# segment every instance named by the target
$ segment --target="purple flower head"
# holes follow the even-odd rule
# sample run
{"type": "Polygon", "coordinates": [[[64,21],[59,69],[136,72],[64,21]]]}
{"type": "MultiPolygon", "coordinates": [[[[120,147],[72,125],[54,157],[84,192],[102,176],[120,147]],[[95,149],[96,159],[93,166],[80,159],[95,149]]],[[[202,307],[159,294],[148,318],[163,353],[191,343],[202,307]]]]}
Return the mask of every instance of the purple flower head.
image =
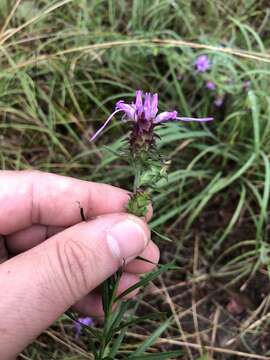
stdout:
{"type": "Polygon", "coordinates": [[[215,83],[211,81],[207,81],[205,86],[206,86],[207,89],[211,90],[215,90],[216,88],[216,84],[215,83]]]}
{"type": "Polygon", "coordinates": [[[121,112],[123,115],[122,120],[133,123],[133,128],[130,140],[132,148],[138,148],[147,150],[154,143],[154,127],[169,121],[193,121],[204,122],[213,120],[213,118],[201,118],[179,117],[177,115],[177,111],[166,111],[158,114],[158,94],[144,93],[139,89],[136,93],[135,103],[128,104],[121,100],[117,102],[115,110],[106,121],[102,127],[92,136],[91,141],[95,139],[103,130],[111,120],[116,113],[121,112]]]}
{"type": "Polygon", "coordinates": [[[200,72],[205,72],[211,68],[211,64],[208,56],[206,55],[201,55],[199,56],[198,56],[195,62],[195,66],[197,71],[200,72]]]}
{"type": "Polygon", "coordinates": [[[81,317],[76,321],[74,321],[75,338],[78,339],[84,327],[85,326],[89,326],[93,325],[93,321],[91,317],[81,317]]]}

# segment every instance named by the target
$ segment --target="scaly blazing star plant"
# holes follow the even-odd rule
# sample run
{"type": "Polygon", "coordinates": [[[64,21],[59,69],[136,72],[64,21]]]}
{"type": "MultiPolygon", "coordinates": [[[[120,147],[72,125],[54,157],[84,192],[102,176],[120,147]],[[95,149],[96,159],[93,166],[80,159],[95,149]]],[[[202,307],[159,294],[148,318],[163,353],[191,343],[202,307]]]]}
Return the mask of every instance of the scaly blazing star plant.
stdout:
{"type": "MultiPolygon", "coordinates": [[[[116,114],[122,113],[122,121],[131,124],[131,130],[128,142],[122,143],[125,151],[125,155],[134,173],[134,177],[133,192],[128,203],[127,208],[128,213],[141,217],[146,215],[147,207],[151,200],[151,195],[157,184],[162,178],[166,176],[167,162],[163,158],[156,147],[156,138],[155,129],[159,126],[168,122],[188,121],[206,122],[214,119],[211,117],[201,118],[183,117],[179,117],[176,110],[158,113],[158,94],[144,93],[140,89],[136,93],[135,102],[127,103],[121,100],[116,103],[115,111],[111,114],[102,127],[92,136],[91,141],[95,140],[102,132],[116,114]]],[[[114,323],[119,323],[115,319],[121,316],[123,317],[124,311],[120,309],[116,315],[112,314],[113,305],[117,302],[116,290],[121,276],[121,268],[119,272],[107,280],[103,285],[102,297],[104,314],[104,327],[102,339],[112,339],[112,328],[114,323]]],[[[102,340],[97,359],[101,359],[109,353],[110,343],[102,340]]],[[[162,272],[172,268],[170,263],[166,265],[160,265],[159,269],[155,271],[155,275],[149,274],[151,280],[162,272]]],[[[147,259],[139,259],[147,261],[147,259]]]]}
{"type": "Polygon", "coordinates": [[[132,153],[143,150],[147,151],[154,144],[154,128],[159,125],[172,121],[197,121],[201,122],[210,121],[214,118],[209,117],[205,118],[179,117],[177,115],[177,111],[166,111],[158,114],[158,94],[145,93],[143,101],[143,92],[139,89],[136,93],[135,103],[128,104],[121,100],[117,102],[115,110],[100,129],[92,136],[91,141],[96,139],[96,138],[104,129],[117,113],[122,112],[123,114],[122,120],[124,121],[133,123],[133,127],[130,140],[131,149],[132,153]]]}
{"type": "Polygon", "coordinates": [[[147,204],[150,200],[149,191],[160,179],[166,175],[166,165],[162,160],[161,156],[155,150],[155,128],[160,125],[170,122],[176,122],[181,121],[188,122],[192,121],[201,122],[207,122],[214,119],[211,117],[202,118],[184,117],[179,117],[176,110],[158,113],[158,94],[144,93],[140,89],[136,93],[135,102],[127,103],[121,100],[116,103],[115,111],[111,114],[102,127],[92,136],[91,141],[95,140],[105,128],[117,113],[123,113],[122,121],[131,123],[132,127],[129,139],[129,162],[135,171],[135,178],[133,190],[133,194],[128,205],[128,211],[133,214],[139,216],[145,215],[147,208],[147,204]]]}
{"type": "Polygon", "coordinates": [[[109,117],[101,128],[92,136],[91,141],[95,140],[105,128],[117,113],[123,113],[122,120],[133,124],[129,140],[129,161],[135,171],[135,178],[133,190],[133,194],[128,205],[128,211],[133,214],[139,216],[145,215],[147,208],[147,204],[150,200],[149,193],[149,189],[153,187],[160,179],[166,175],[166,167],[158,153],[153,151],[155,147],[155,128],[160,125],[170,122],[184,121],[185,122],[195,121],[200,122],[206,122],[214,119],[211,117],[202,118],[184,117],[179,117],[176,110],[162,112],[158,114],[158,94],[144,93],[140,90],[137,90],[135,102],[127,103],[122,100],[118,101],[114,112],[109,117]]]}

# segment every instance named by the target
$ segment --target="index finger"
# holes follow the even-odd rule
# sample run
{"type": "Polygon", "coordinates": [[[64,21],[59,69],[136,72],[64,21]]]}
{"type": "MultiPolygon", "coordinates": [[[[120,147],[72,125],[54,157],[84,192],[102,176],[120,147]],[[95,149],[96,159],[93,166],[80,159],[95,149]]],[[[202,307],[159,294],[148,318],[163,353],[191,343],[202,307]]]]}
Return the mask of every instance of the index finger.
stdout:
{"type": "Polygon", "coordinates": [[[0,171],[0,234],[6,235],[25,228],[35,224],[39,224],[57,226],[71,226],[81,221],[81,217],[78,205],[78,202],[84,210],[86,218],[111,213],[124,212],[129,198],[129,192],[109,185],[96,183],[80,180],[74,178],[36,171],[0,171]]]}

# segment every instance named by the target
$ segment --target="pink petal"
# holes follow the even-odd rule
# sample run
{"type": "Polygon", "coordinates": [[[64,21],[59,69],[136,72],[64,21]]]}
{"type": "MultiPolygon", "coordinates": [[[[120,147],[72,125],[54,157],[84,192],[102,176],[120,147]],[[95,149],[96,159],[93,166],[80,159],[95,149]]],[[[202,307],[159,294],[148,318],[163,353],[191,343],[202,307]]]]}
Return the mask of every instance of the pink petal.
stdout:
{"type": "Polygon", "coordinates": [[[163,112],[161,113],[155,118],[154,123],[155,124],[161,123],[169,120],[173,120],[176,119],[177,115],[177,111],[174,111],[170,112],[163,112]]]}
{"type": "Polygon", "coordinates": [[[99,129],[96,133],[94,133],[92,137],[91,136],[90,141],[94,141],[97,137],[105,128],[109,123],[115,114],[123,110],[120,109],[118,109],[114,111],[109,117],[106,121],[99,129]]]}

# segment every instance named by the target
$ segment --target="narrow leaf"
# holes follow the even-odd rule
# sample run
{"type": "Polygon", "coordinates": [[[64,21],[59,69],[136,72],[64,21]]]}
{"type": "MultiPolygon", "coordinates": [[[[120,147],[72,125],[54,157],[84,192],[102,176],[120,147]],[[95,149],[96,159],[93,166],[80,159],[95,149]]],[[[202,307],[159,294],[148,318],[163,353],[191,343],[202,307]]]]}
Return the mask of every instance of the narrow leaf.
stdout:
{"type": "Polygon", "coordinates": [[[168,359],[172,360],[174,357],[175,359],[179,356],[183,355],[183,351],[179,350],[175,350],[177,351],[171,351],[162,353],[154,354],[141,355],[139,356],[129,357],[129,359],[136,360],[146,360],[150,359],[159,360],[164,360],[168,359]]]}
{"type": "Polygon", "coordinates": [[[156,278],[163,273],[169,270],[181,270],[181,268],[171,263],[168,264],[162,265],[161,264],[159,268],[154,270],[145,276],[139,281],[135,284],[126,290],[117,297],[116,297],[115,301],[117,301],[125,296],[134,290],[140,287],[144,286],[155,279],[156,278]]]}
{"type": "Polygon", "coordinates": [[[169,325],[171,321],[171,318],[169,318],[166,322],[162,323],[153,333],[153,334],[148,337],[137,349],[132,355],[127,358],[131,360],[137,359],[142,359],[141,355],[153,344],[155,343],[155,342],[159,337],[167,328],[169,325]]]}

